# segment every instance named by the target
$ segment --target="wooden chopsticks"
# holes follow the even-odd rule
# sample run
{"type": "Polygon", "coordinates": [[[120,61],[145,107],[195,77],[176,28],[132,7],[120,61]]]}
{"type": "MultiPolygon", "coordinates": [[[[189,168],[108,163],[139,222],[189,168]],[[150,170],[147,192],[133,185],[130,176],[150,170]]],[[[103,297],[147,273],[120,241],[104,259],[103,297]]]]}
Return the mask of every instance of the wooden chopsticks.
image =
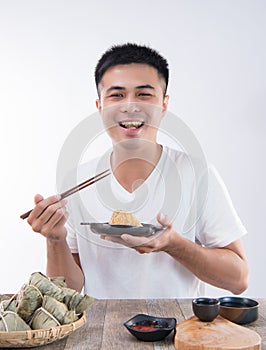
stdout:
{"type": "MultiPolygon", "coordinates": [[[[85,181],[62,193],[60,194],[59,195],[61,200],[93,184],[111,174],[110,170],[108,169],[104,171],[85,181]]],[[[21,219],[25,219],[29,216],[32,211],[33,210],[29,210],[29,211],[25,213],[20,216],[21,219]]]]}

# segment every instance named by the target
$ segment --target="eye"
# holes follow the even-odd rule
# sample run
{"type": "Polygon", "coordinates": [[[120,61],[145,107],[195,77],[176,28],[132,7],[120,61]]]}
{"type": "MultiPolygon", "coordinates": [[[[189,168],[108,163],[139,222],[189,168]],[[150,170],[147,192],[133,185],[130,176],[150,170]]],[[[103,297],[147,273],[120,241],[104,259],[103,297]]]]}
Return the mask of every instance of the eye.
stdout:
{"type": "Polygon", "coordinates": [[[107,97],[112,97],[119,98],[123,97],[123,94],[119,93],[115,93],[110,95],[107,97]]]}
{"type": "Polygon", "coordinates": [[[153,95],[149,93],[148,93],[139,93],[139,96],[144,97],[149,97],[153,95]]]}
{"type": "Polygon", "coordinates": [[[108,96],[108,98],[115,99],[119,99],[124,97],[124,95],[120,93],[115,93],[117,94],[112,94],[108,96]]]}

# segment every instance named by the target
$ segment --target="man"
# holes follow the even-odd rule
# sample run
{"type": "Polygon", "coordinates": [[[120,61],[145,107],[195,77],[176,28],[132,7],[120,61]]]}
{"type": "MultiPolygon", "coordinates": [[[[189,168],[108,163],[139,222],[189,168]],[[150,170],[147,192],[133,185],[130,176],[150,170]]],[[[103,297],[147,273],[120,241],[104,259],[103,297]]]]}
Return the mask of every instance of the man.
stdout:
{"type": "Polygon", "coordinates": [[[68,200],[69,220],[67,226],[66,201],[54,196],[45,199],[40,195],[35,196],[35,208],[27,219],[33,230],[45,236],[47,241],[47,275],[52,276],[61,275],[65,276],[68,286],[80,290],[84,287],[85,292],[98,298],[157,298],[192,297],[204,293],[202,281],[227,290],[235,294],[241,294],[248,286],[248,265],[241,238],[246,232],[233,207],[227,192],[219,176],[213,168],[203,169],[198,179],[194,179],[189,155],[158,144],[157,139],[158,128],[167,110],[169,97],[166,93],[168,81],[168,65],[166,60],[154,50],[147,47],[134,44],[126,44],[113,47],[102,56],[97,65],[95,72],[96,85],[99,97],[96,103],[106,130],[112,141],[113,148],[106,156],[92,161],[81,167],[81,178],[86,179],[95,173],[101,163],[111,168],[112,172],[111,176],[68,200]],[[100,222],[107,222],[113,210],[126,208],[135,213],[141,222],[160,225],[165,228],[151,237],[136,237],[125,233],[121,237],[104,235],[98,236],[90,232],[89,227],[80,227],[80,222],[93,218],[100,222]],[[195,187],[201,204],[194,204],[195,187]],[[207,177],[207,191],[203,185],[207,177]],[[115,207],[118,203],[125,207],[121,208],[115,207]]]}

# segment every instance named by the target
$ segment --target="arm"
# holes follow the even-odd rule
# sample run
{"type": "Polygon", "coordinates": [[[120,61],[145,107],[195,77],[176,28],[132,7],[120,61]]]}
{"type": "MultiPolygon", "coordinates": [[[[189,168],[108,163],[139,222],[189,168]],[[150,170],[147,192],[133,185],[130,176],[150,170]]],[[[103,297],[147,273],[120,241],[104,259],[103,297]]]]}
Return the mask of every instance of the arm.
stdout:
{"type": "Polygon", "coordinates": [[[219,288],[222,288],[230,291],[235,294],[239,294],[246,290],[248,286],[248,265],[241,240],[237,240],[222,248],[207,248],[194,243],[184,238],[177,234],[173,235],[170,234],[169,244],[165,247],[165,251],[178,261],[193,273],[200,279],[219,288]]]}
{"type": "Polygon", "coordinates": [[[240,240],[233,242],[227,246],[222,248],[207,248],[190,241],[183,237],[173,230],[167,219],[159,215],[158,220],[163,226],[167,226],[167,229],[158,233],[152,237],[134,237],[126,234],[118,238],[107,236],[103,236],[102,238],[118,242],[129,246],[133,248],[141,254],[162,251],[167,253],[193,273],[200,279],[205,282],[230,291],[235,294],[239,294],[247,288],[248,284],[248,265],[243,246],[240,240]]]}
{"type": "Polygon", "coordinates": [[[54,276],[64,276],[68,287],[81,291],[84,284],[84,276],[80,264],[78,254],[72,254],[68,246],[66,239],[67,232],[65,226],[67,216],[65,208],[66,202],[65,200],[60,201],[59,196],[53,196],[46,199],[39,195],[35,195],[35,206],[28,219],[28,223],[32,226],[33,231],[41,233],[46,238],[47,244],[47,275],[51,277],[54,276]]]}
{"type": "Polygon", "coordinates": [[[48,277],[60,276],[64,276],[68,287],[76,290],[81,292],[84,284],[84,276],[80,266],[78,254],[72,254],[67,244],[66,240],[59,241],[52,241],[47,238],[47,267],[46,272],[48,277]]]}

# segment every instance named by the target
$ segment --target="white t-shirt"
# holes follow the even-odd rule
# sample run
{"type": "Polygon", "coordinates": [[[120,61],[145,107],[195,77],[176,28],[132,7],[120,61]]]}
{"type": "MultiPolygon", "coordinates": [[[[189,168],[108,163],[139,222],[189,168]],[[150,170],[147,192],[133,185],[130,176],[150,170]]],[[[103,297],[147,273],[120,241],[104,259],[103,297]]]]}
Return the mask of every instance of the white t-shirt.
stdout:
{"type": "MultiPolygon", "coordinates": [[[[192,297],[204,295],[204,284],[188,270],[165,252],[156,252],[148,254],[140,254],[133,249],[111,242],[100,239],[99,235],[91,232],[89,226],[80,225],[81,222],[108,222],[114,210],[124,209],[134,213],[140,222],[158,225],[156,217],[159,212],[166,214],[172,219],[174,230],[191,241],[198,242],[207,247],[223,247],[242,237],[246,232],[234,208],[224,184],[214,168],[199,161],[194,161],[184,153],[164,146],[163,151],[157,166],[143,184],[132,193],[125,190],[118,182],[113,174],[68,198],[68,208],[70,216],[67,226],[68,233],[67,241],[72,253],[78,253],[85,278],[84,292],[99,299],[126,298],[167,298],[192,297]]],[[[80,166],[75,177],[75,182],[81,182],[105,169],[110,169],[110,151],[103,156],[80,166]]]]}

